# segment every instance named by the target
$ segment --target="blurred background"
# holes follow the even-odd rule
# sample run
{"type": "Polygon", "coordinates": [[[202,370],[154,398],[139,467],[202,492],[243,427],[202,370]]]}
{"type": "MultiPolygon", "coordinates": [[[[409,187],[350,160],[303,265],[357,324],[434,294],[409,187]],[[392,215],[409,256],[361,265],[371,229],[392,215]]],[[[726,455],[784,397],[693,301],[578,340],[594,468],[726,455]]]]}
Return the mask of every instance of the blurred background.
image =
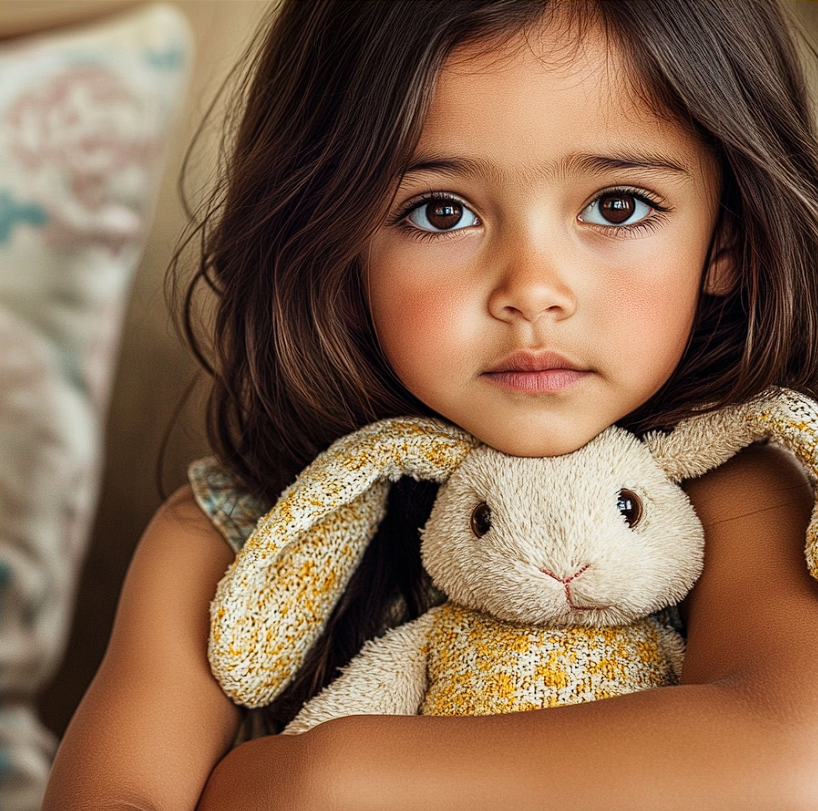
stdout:
{"type": "MultiPolygon", "coordinates": [[[[160,485],[168,494],[185,482],[188,462],[208,453],[201,429],[202,386],[195,388],[174,425],[172,419],[196,373],[196,366],[176,336],[165,301],[164,284],[169,261],[187,220],[179,196],[178,182],[185,153],[230,70],[248,46],[259,21],[271,5],[263,0],[189,0],[168,3],[183,13],[192,34],[193,44],[187,92],[164,148],[162,178],[146,242],[129,292],[105,427],[105,454],[98,506],[77,590],[77,601],[66,652],[59,667],[38,701],[43,722],[60,736],[101,659],[113,619],[119,589],[136,542],[162,498],[159,479],[159,453],[169,429],[160,485]]],[[[131,13],[138,4],[111,0],[0,0],[0,36],[15,44],[43,36],[42,29],[49,29],[47,36],[71,35],[89,26],[107,25],[131,13]]],[[[211,118],[198,140],[195,155],[186,175],[185,188],[194,191],[205,187],[216,165],[221,105],[217,102],[211,118]]]]}
{"type": "MultiPolygon", "coordinates": [[[[178,181],[187,149],[214,100],[216,104],[197,142],[193,160],[187,168],[185,188],[193,194],[206,187],[216,167],[222,105],[217,93],[231,70],[250,43],[259,22],[272,7],[264,0],[171,0],[167,2],[188,32],[184,72],[173,124],[162,138],[161,172],[145,217],[150,229],[138,239],[138,263],[121,296],[126,308],[109,339],[110,379],[99,391],[97,414],[103,425],[104,451],[93,478],[98,490],[91,523],[81,533],[70,592],[76,595],[70,626],[46,669],[46,683],[36,699],[42,722],[58,737],[62,732],[102,658],[125,571],[140,534],[163,498],[185,482],[187,463],[208,453],[201,426],[205,385],[194,385],[197,368],[175,334],[164,293],[166,270],[187,220],[180,199],[178,181]],[[167,438],[160,474],[159,455],[167,438]]],[[[0,77],[4,76],[2,60],[27,53],[27,48],[52,36],[58,43],[97,26],[114,25],[150,4],[117,0],[0,0],[0,77]]],[[[818,3],[801,0],[787,2],[814,42],[818,37],[818,3]]],[[[41,224],[37,208],[16,207],[13,215],[33,228],[41,224]]],[[[0,188],[0,244],[8,207],[0,188]]],[[[155,68],[161,56],[171,68],[175,51],[153,52],[155,68]]],[[[0,555],[0,593],[10,576],[0,555]]],[[[104,99],[106,90],[90,84],[88,92],[104,99]]],[[[4,768],[2,731],[0,727],[0,779],[4,768]]],[[[20,121],[21,143],[32,134],[20,121]]],[[[15,272],[18,280],[28,272],[22,265],[15,272]]],[[[1,646],[8,644],[0,634],[0,655],[6,655],[1,646]]],[[[0,393],[6,383],[0,367],[0,393]]]]}

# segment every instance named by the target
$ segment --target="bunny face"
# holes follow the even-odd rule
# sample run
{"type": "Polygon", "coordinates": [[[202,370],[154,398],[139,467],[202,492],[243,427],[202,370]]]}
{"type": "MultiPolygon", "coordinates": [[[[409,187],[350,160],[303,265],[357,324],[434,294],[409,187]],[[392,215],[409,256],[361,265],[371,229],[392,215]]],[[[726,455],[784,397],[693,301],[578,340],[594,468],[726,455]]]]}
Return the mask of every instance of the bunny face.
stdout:
{"type": "Polygon", "coordinates": [[[702,570],[704,531],[684,492],[670,480],[643,443],[624,430],[612,426],[579,450],[563,456],[540,458],[511,457],[483,445],[471,451],[441,490],[423,534],[421,551],[425,567],[435,582],[453,601],[509,621],[545,625],[622,625],[680,600],[690,589],[702,570]]]}

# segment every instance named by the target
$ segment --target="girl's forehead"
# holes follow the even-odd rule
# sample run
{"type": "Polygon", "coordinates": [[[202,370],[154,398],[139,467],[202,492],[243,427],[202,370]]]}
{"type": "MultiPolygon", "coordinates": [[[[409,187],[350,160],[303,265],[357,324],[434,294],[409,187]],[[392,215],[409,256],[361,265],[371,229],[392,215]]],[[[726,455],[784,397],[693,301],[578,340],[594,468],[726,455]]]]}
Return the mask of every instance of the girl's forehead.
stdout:
{"type": "Polygon", "coordinates": [[[549,174],[560,173],[573,155],[622,154],[653,155],[657,162],[675,166],[691,174],[717,170],[709,152],[695,135],[649,101],[617,45],[597,23],[571,24],[552,18],[493,45],[485,42],[466,44],[456,49],[442,67],[414,158],[442,153],[472,154],[477,158],[496,158],[502,163],[531,164],[530,169],[549,174]]]}
{"type": "Polygon", "coordinates": [[[527,96],[533,102],[538,92],[548,89],[556,96],[576,95],[578,100],[583,96],[590,101],[608,100],[603,109],[607,115],[616,112],[653,122],[658,118],[656,105],[648,103],[646,95],[639,91],[641,84],[624,59],[619,46],[601,25],[556,19],[552,15],[535,26],[524,29],[516,34],[496,41],[467,43],[456,49],[445,62],[438,79],[432,105],[438,115],[446,108],[453,109],[473,103],[477,97],[507,99],[510,106],[527,96]]]}
{"type": "Polygon", "coordinates": [[[492,72],[512,64],[518,59],[526,55],[531,56],[548,69],[573,71],[576,60],[588,46],[595,47],[600,44],[610,55],[617,56],[619,47],[611,40],[605,27],[591,14],[570,14],[553,9],[553,4],[547,4],[546,9],[551,8],[550,13],[544,13],[539,20],[518,30],[465,42],[456,47],[445,61],[444,69],[449,72],[471,74],[483,71],[492,72]]]}

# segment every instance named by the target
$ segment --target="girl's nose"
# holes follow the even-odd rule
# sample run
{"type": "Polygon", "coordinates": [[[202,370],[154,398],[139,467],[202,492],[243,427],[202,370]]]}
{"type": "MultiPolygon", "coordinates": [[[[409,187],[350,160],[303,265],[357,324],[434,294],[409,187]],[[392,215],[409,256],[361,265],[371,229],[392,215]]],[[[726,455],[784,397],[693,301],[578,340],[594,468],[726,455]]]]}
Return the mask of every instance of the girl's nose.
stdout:
{"type": "Polygon", "coordinates": [[[503,320],[522,319],[533,323],[543,316],[558,320],[569,317],[576,309],[575,294],[567,279],[569,274],[563,271],[561,262],[554,252],[537,248],[521,240],[509,250],[501,252],[501,270],[489,301],[489,310],[494,317],[503,320]]]}

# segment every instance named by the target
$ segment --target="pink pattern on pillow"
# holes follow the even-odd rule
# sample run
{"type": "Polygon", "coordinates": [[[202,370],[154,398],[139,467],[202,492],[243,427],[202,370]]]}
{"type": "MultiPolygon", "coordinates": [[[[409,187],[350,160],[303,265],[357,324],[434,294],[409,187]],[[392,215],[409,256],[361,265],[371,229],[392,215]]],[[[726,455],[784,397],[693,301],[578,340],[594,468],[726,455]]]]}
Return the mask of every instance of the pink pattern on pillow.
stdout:
{"type": "Polygon", "coordinates": [[[153,100],[138,96],[117,73],[104,66],[87,65],[71,68],[63,73],[49,77],[20,97],[8,111],[5,122],[8,149],[29,171],[36,188],[48,187],[50,194],[40,198],[48,214],[49,223],[45,236],[55,250],[93,238],[105,243],[115,252],[142,233],[145,221],[126,204],[144,195],[144,169],[156,160],[162,148],[155,131],[155,111],[147,109],[153,100]]]}

